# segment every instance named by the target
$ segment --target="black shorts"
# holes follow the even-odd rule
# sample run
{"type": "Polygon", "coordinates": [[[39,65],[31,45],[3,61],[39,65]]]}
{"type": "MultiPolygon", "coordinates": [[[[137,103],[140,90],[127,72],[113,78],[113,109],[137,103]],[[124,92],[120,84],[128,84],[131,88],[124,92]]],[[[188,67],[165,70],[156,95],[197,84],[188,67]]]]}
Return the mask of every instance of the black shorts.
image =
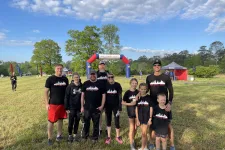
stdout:
{"type": "Polygon", "coordinates": [[[136,106],[127,106],[127,111],[128,117],[132,119],[136,118],[136,113],[135,112],[136,106]]]}
{"type": "Polygon", "coordinates": [[[138,115],[138,117],[140,124],[144,124],[147,125],[150,118],[149,114],[145,114],[141,115],[138,115]]]}

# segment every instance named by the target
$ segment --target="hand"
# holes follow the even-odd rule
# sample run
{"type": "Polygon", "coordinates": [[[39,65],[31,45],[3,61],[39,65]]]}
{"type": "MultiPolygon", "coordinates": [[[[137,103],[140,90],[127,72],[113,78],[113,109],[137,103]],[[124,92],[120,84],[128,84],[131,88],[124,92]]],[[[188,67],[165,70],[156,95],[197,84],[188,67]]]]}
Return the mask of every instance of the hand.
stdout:
{"type": "Polygon", "coordinates": [[[169,103],[166,105],[166,109],[164,109],[168,112],[171,111],[171,105],[169,103]]]}
{"type": "Polygon", "coordinates": [[[97,108],[100,112],[101,111],[103,110],[103,106],[101,106],[97,108]]]}
{"type": "Polygon", "coordinates": [[[48,111],[50,107],[49,108],[49,104],[46,104],[46,110],[48,111]]]}
{"type": "Polygon", "coordinates": [[[85,112],[84,111],[84,107],[81,107],[81,113],[85,112]]]}
{"type": "Polygon", "coordinates": [[[136,105],[136,101],[133,101],[129,104],[132,106],[136,105]]]}
{"type": "Polygon", "coordinates": [[[136,125],[139,126],[140,126],[140,122],[138,118],[137,121],[136,125]]]}
{"type": "Polygon", "coordinates": [[[149,119],[148,123],[149,127],[152,123],[151,119],[149,119]]]}
{"type": "Polygon", "coordinates": [[[66,110],[67,114],[69,114],[71,112],[68,110],[66,110]]]}

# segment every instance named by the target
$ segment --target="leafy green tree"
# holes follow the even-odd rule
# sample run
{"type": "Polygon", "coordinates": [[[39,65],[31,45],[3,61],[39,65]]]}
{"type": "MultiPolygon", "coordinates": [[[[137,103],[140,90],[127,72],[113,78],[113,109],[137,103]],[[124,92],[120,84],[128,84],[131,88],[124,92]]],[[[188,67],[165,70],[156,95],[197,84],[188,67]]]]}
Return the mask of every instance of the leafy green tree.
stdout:
{"type": "MultiPolygon", "coordinates": [[[[86,26],[83,31],[73,30],[69,30],[68,33],[70,37],[70,39],[66,41],[66,53],[71,56],[73,56],[72,60],[71,67],[73,70],[74,71],[76,71],[83,75],[85,74],[85,69],[86,61],[95,53],[102,53],[101,45],[102,43],[100,37],[100,29],[95,26],[86,26]]],[[[96,63],[92,63],[92,68],[97,68],[97,67],[96,63]]]]}
{"type": "Polygon", "coordinates": [[[112,24],[107,24],[102,27],[101,35],[103,36],[103,45],[104,53],[109,54],[119,54],[120,52],[121,47],[120,44],[118,32],[119,32],[119,28],[116,26],[112,24]]]}
{"type": "Polygon", "coordinates": [[[50,40],[43,40],[39,42],[36,42],[34,46],[36,48],[33,51],[33,55],[31,59],[31,64],[32,62],[33,66],[42,66],[43,71],[47,73],[48,74],[52,74],[54,71],[53,66],[54,64],[62,62],[62,57],[60,53],[60,49],[61,49],[57,43],[52,40],[48,39],[50,40]]]}

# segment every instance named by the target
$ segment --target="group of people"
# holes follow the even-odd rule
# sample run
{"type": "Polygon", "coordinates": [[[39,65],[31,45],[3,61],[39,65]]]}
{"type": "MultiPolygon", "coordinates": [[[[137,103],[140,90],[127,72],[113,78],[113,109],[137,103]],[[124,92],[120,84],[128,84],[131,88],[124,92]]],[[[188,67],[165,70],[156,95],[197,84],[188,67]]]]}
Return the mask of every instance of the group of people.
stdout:
{"type": "Polygon", "coordinates": [[[170,140],[170,150],[175,150],[174,144],[173,131],[171,124],[172,115],[171,110],[173,95],[173,89],[170,77],[160,72],[161,66],[161,61],[157,58],[153,63],[154,73],[147,76],[146,83],[140,83],[138,89],[138,81],[135,77],[130,80],[130,88],[122,95],[122,88],[120,83],[116,82],[113,74],[105,70],[105,63],[102,61],[99,62],[99,71],[91,70],[89,79],[82,84],[78,73],[74,73],[72,82],[69,84],[68,79],[64,76],[62,76],[63,65],[59,64],[55,66],[55,75],[51,76],[46,80],[45,89],[45,94],[46,108],[48,112],[48,144],[51,145],[53,144],[52,136],[54,123],[57,122],[58,126],[56,141],[62,141],[62,133],[63,119],[66,119],[68,114],[69,123],[68,124],[68,142],[79,141],[78,134],[79,121],[81,120],[83,125],[81,133],[81,139],[85,140],[89,139],[90,123],[92,119],[93,125],[93,132],[91,138],[92,142],[96,142],[102,133],[102,113],[105,112],[105,119],[107,127],[106,132],[107,132],[107,136],[105,140],[105,144],[110,144],[112,140],[111,135],[111,130],[112,114],[114,117],[116,132],[115,140],[120,144],[124,143],[120,134],[120,116],[122,109],[122,105],[127,106],[127,113],[129,120],[129,133],[130,149],[135,150],[136,148],[134,140],[137,129],[140,125],[141,130],[142,142],[141,150],[154,149],[159,150],[161,141],[163,150],[166,150],[168,136],[170,140]],[[149,130],[149,140],[150,144],[147,147],[147,134],[149,130]],[[150,96],[148,93],[150,90],[150,96]]]}

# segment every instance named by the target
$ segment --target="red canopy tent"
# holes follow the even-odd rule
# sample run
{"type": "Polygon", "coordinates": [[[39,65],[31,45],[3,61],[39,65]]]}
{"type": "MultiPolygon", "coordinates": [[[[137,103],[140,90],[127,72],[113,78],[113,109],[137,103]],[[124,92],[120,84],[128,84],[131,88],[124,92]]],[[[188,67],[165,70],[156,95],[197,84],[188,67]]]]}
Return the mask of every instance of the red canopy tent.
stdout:
{"type": "Polygon", "coordinates": [[[162,69],[165,70],[172,70],[174,73],[176,80],[187,80],[188,75],[188,71],[187,68],[177,64],[178,63],[173,62],[167,65],[168,66],[163,66],[162,69]]]}

